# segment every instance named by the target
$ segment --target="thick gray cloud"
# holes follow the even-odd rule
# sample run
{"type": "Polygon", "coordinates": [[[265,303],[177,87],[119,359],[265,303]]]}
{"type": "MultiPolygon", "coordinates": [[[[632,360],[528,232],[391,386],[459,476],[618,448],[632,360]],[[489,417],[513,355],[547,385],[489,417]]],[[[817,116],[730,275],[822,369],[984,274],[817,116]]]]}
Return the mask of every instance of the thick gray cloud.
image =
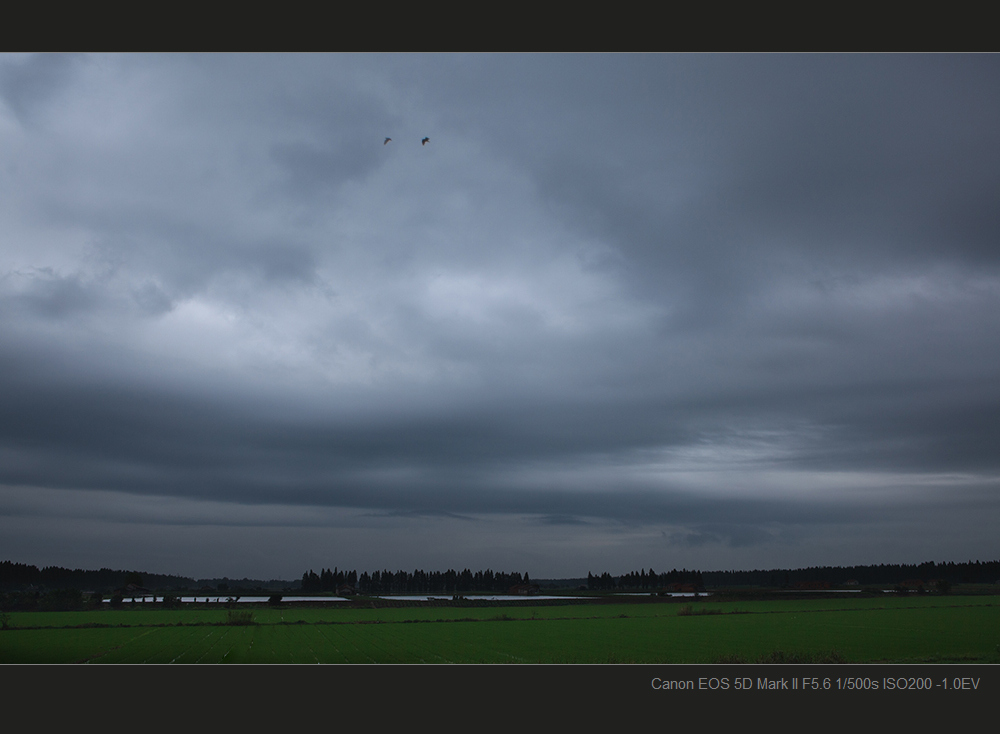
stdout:
{"type": "Polygon", "coordinates": [[[139,567],[195,575],[297,576],[307,567],[522,567],[536,577],[679,566],[706,568],[994,558],[998,489],[1000,245],[1000,61],[989,55],[468,55],[44,55],[6,56],[0,66],[0,558],[43,564],[139,567]]]}

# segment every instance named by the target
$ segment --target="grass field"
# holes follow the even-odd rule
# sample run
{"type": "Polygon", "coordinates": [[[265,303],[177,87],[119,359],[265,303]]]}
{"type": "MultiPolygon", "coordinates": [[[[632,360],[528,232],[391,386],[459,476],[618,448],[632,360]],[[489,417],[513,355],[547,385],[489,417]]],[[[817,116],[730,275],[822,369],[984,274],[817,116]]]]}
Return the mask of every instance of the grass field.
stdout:
{"type": "Polygon", "coordinates": [[[5,629],[0,630],[0,663],[538,663],[915,662],[1000,663],[1000,596],[839,598],[724,602],[588,604],[555,606],[355,608],[253,607],[252,625],[227,624],[228,610],[208,608],[103,610],[72,612],[8,612],[5,629]]]}

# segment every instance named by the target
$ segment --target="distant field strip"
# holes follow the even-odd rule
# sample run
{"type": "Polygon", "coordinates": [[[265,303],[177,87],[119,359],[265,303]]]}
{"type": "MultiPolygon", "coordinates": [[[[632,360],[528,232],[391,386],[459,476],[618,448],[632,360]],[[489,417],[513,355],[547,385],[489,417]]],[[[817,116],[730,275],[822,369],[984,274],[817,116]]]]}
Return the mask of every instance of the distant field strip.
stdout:
{"type": "Polygon", "coordinates": [[[602,604],[548,607],[344,609],[256,608],[254,625],[227,625],[224,610],[140,610],[9,614],[8,629],[0,630],[0,663],[130,663],[169,664],[220,663],[310,664],[401,663],[641,663],[750,662],[778,657],[815,660],[830,656],[846,662],[1000,662],[1000,597],[966,598],[795,600],[678,604],[602,604]]]}

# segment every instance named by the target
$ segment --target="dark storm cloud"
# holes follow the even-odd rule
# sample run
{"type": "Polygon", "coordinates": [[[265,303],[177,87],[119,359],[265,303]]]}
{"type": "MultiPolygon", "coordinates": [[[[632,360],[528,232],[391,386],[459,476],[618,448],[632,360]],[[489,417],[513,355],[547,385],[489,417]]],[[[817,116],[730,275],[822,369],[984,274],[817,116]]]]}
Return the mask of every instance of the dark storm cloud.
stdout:
{"type": "Polygon", "coordinates": [[[21,63],[5,64],[0,71],[0,96],[22,121],[30,124],[39,108],[52,100],[71,83],[75,68],[81,57],[61,54],[38,54],[29,57],[21,63]]]}
{"type": "MultiPolygon", "coordinates": [[[[70,385],[58,388],[50,377],[44,391],[33,386],[24,366],[7,363],[0,437],[5,450],[2,483],[98,489],[256,503],[281,503],[380,508],[422,513],[525,512],[554,517],[614,517],[626,521],[702,522],[731,516],[734,521],[803,521],[812,515],[830,520],[853,509],[730,497],[713,503],[690,494],[682,483],[653,485],[624,477],[587,479],[587,469],[644,444],[657,448],[726,443],[728,436],[709,430],[719,424],[741,424],[748,416],[730,411],[707,421],[713,407],[674,413],[669,420],[632,407],[627,423],[606,409],[551,410],[523,408],[516,415],[495,410],[488,415],[456,415],[431,421],[418,416],[389,422],[361,415],[339,424],[294,424],[286,417],[217,399],[151,392],[142,388],[70,385]],[[581,479],[559,479],[560,472],[571,465],[581,469],[581,479]],[[685,427],[700,421],[708,425],[701,433],[670,426],[671,419],[685,427]],[[526,467],[528,480],[517,481],[509,472],[526,467]],[[531,465],[539,467],[541,478],[532,478],[531,465]],[[545,464],[556,467],[546,480],[545,464]]],[[[822,435],[796,442],[791,457],[759,462],[804,470],[889,470],[903,466],[912,471],[998,471],[992,437],[996,427],[989,407],[963,410],[949,406],[939,411],[917,410],[919,421],[897,411],[853,411],[817,413],[830,424],[822,435]]],[[[790,411],[771,419],[778,426],[803,417],[790,411]]],[[[745,410],[760,421],[760,410],[745,410]]]]}
{"type": "Polygon", "coordinates": [[[747,259],[810,255],[834,263],[846,257],[896,267],[899,259],[943,258],[995,263],[998,225],[995,202],[1000,191],[1000,143],[988,132],[1000,118],[1000,107],[993,86],[997,71],[997,58],[980,55],[940,57],[886,55],[851,57],[811,56],[742,56],[738,63],[719,57],[522,58],[494,71],[507,77],[505,83],[463,85],[461,95],[477,96],[485,104],[461,106],[479,113],[468,126],[488,126],[509,156],[533,156],[531,166],[543,195],[571,209],[573,221],[592,226],[659,275],[671,265],[705,267],[710,273],[747,259]],[[499,109],[516,99],[522,119],[516,126],[499,109]],[[529,124],[538,128],[526,145],[520,139],[529,124]],[[566,125],[569,114],[578,114],[578,123],[566,125]]]}
{"type": "Polygon", "coordinates": [[[7,307],[16,310],[22,309],[47,319],[60,319],[77,312],[90,310],[99,302],[99,297],[90,284],[83,282],[79,276],[66,276],[57,274],[50,268],[43,268],[36,272],[30,273],[8,273],[6,279],[20,279],[26,282],[26,286],[16,297],[10,298],[7,307]]]}
{"type": "Polygon", "coordinates": [[[943,58],[887,56],[874,59],[853,58],[834,64],[821,57],[794,62],[808,70],[781,81],[785,90],[768,121],[767,136],[760,135],[741,157],[741,178],[729,195],[739,220],[784,240],[797,253],[805,246],[819,255],[868,259],[898,267],[901,263],[940,258],[996,264],[997,216],[990,203],[1000,191],[996,164],[1000,158],[1000,146],[982,132],[1000,116],[996,97],[987,90],[996,69],[996,59],[975,56],[943,58]]]}
{"type": "Polygon", "coordinates": [[[629,565],[660,546],[724,562],[766,549],[771,558],[878,550],[945,522],[936,549],[984,548],[998,510],[999,309],[1000,63],[995,56],[669,55],[585,56],[38,56],[0,60],[0,223],[0,493],[0,517],[44,518],[64,505],[97,523],[111,496],[129,498],[113,516],[153,525],[260,527],[307,527],[343,522],[374,538],[393,532],[398,553],[432,553],[421,528],[434,527],[439,547],[450,546],[562,559],[609,556],[629,565]]]}
{"type": "Polygon", "coordinates": [[[347,150],[331,150],[302,143],[276,145],[272,151],[273,158],[287,171],[288,179],[288,196],[310,198],[320,195],[324,190],[355,179],[361,178],[376,167],[378,162],[377,152],[366,145],[369,141],[359,139],[352,141],[353,145],[347,150]]]}

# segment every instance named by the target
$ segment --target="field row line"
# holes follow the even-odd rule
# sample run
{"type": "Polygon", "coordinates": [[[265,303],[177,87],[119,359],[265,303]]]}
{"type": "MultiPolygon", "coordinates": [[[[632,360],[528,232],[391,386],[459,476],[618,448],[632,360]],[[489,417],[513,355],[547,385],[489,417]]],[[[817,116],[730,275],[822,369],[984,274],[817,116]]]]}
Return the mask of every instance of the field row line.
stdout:
{"type": "Polygon", "coordinates": [[[883,607],[860,607],[809,609],[736,610],[725,611],[713,610],[705,607],[687,614],[660,614],[632,616],[623,613],[615,616],[531,617],[510,617],[506,615],[487,618],[468,617],[449,619],[361,620],[319,620],[308,622],[304,620],[268,622],[254,622],[249,625],[202,621],[188,622],[180,621],[171,623],[163,622],[144,624],[120,623],[116,624],[93,622],[76,625],[51,625],[9,626],[0,631],[95,629],[136,628],[272,626],[369,625],[385,625],[476,622],[548,622],[578,620],[627,619],[651,619],[680,616],[684,617],[783,614],[810,614],[840,612],[872,612],[952,608],[950,609],[993,607],[993,603],[925,606],[883,607]]]}

